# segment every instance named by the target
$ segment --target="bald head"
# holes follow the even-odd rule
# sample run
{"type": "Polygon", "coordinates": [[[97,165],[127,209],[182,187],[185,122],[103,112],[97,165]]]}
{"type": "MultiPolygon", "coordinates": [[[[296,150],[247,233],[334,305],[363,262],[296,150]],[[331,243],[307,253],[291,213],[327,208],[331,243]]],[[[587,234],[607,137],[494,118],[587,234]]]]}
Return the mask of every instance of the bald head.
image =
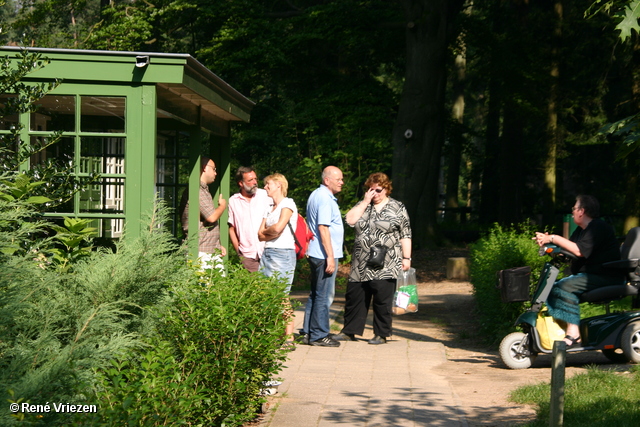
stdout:
{"type": "Polygon", "coordinates": [[[341,191],[343,184],[343,176],[342,171],[338,168],[334,166],[327,166],[322,173],[322,182],[333,194],[337,194],[341,191]]]}

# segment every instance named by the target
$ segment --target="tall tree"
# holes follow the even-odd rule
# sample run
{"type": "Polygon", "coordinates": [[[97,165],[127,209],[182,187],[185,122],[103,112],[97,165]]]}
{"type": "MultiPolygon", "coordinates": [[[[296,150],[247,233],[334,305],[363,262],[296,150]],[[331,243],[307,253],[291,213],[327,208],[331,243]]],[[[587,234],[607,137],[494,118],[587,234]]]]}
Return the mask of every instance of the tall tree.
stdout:
{"type": "Polygon", "coordinates": [[[558,147],[560,138],[560,128],[558,122],[559,96],[560,54],[561,56],[563,13],[563,2],[560,0],[556,0],[553,5],[553,20],[554,24],[553,33],[551,40],[551,61],[549,74],[551,79],[547,106],[547,122],[546,155],[544,162],[543,218],[543,221],[547,224],[551,224],[554,222],[556,202],[557,180],[557,176],[556,172],[557,166],[558,147]]]}
{"type": "Polygon", "coordinates": [[[411,217],[415,243],[421,246],[438,244],[436,208],[439,196],[438,191],[441,152],[444,140],[447,117],[445,110],[446,68],[449,43],[455,34],[455,19],[462,7],[464,0],[401,0],[406,26],[406,54],[405,81],[397,117],[392,136],[394,146],[393,167],[393,178],[398,198],[404,202],[411,217]]]}
{"type": "Polygon", "coordinates": [[[451,129],[448,142],[446,188],[445,203],[445,219],[449,221],[453,221],[460,220],[466,216],[459,214],[459,190],[462,155],[464,140],[463,132],[464,132],[465,83],[466,63],[464,40],[461,32],[458,40],[458,44],[454,61],[452,77],[452,94],[451,129]]]}

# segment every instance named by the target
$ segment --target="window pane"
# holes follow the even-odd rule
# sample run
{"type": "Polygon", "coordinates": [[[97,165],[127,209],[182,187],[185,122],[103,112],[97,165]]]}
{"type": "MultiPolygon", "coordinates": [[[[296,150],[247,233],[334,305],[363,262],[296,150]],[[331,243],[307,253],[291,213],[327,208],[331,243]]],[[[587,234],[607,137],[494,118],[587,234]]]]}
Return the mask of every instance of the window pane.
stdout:
{"type": "Polygon", "coordinates": [[[115,133],[125,133],[125,97],[110,97],[88,96],[81,96],[81,131],[86,132],[115,133]]]}
{"type": "Polygon", "coordinates": [[[14,113],[11,104],[16,101],[16,97],[14,96],[2,94],[0,97],[0,130],[9,130],[17,128],[19,122],[19,118],[18,114],[14,113]]]}
{"type": "Polygon", "coordinates": [[[189,135],[185,133],[179,133],[178,135],[176,152],[179,157],[188,157],[189,155],[189,148],[190,146],[189,135]]]}
{"type": "Polygon", "coordinates": [[[157,155],[162,156],[175,156],[176,140],[174,131],[159,131],[157,135],[157,155]]]}
{"type": "Polygon", "coordinates": [[[62,163],[66,166],[71,166],[74,159],[75,146],[73,137],[62,137],[52,144],[47,146],[51,139],[47,137],[41,137],[31,136],[30,143],[32,147],[46,147],[35,153],[31,157],[31,163],[32,167],[36,165],[42,165],[53,161],[58,164],[62,163]]]}
{"type": "Polygon", "coordinates": [[[189,180],[189,176],[191,171],[190,162],[188,159],[179,159],[179,170],[178,183],[181,184],[188,184],[189,180]]]}
{"type": "Polygon", "coordinates": [[[167,207],[172,208],[173,213],[168,221],[164,225],[173,233],[175,233],[175,221],[177,217],[178,205],[180,201],[176,196],[177,187],[173,186],[165,186],[157,188],[158,197],[166,203],[167,207]]]}
{"type": "Polygon", "coordinates": [[[34,103],[37,107],[36,112],[30,114],[30,131],[75,131],[75,96],[47,95],[34,103]]]}
{"type": "Polygon", "coordinates": [[[47,208],[47,212],[57,213],[61,213],[74,214],[74,197],[69,198],[62,201],[59,201],[51,207],[47,208]]]}
{"type": "Polygon", "coordinates": [[[125,174],[124,164],[125,138],[109,137],[81,137],[80,168],[80,173],[125,174]]]}
{"type": "Polygon", "coordinates": [[[107,218],[103,219],[96,219],[91,220],[89,226],[97,229],[97,233],[98,237],[112,239],[117,238],[121,238],[124,224],[124,219],[111,219],[107,218]]]}
{"type": "Polygon", "coordinates": [[[175,165],[176,159],[172,158],[157,158],[157,171],[156,184],[175,184],[175,165]]]}
{"type": "Polygon", "coordinates": [[[124,191],[124,178],[104,178],[85,188],[80,193],[80,213],[123,213],[124,191]]]}

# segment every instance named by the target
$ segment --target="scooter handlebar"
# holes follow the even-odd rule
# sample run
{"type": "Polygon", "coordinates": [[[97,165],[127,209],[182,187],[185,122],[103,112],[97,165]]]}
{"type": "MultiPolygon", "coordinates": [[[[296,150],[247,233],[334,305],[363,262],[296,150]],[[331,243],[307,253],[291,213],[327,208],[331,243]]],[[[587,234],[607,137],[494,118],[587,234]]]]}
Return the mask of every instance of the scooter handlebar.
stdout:
{"type": "Polygon", "coordinates": [[[578,258],[576,255],[557,245],[553,244],[546,244],[540,248],[539,253],[540,256],[548,255],[554,257],[565,257],[570,260],[577,260],[578,258]]]}

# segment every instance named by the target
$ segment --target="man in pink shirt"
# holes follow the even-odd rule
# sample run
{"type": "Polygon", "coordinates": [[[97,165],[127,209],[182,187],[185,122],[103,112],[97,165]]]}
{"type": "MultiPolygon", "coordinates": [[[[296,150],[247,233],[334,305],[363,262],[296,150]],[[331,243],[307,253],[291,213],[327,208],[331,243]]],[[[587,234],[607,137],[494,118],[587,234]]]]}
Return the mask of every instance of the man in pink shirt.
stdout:
{"type": "Polygon", "coordinates": [[[228,205],[228,222],[230,239],[244,266],[248,271],[257,272],[259,268],[259,261],[264,249],[265,242],[260,242],[258,238],[258,231],[266,210],[272,206],[273,202],[264,189],[259,189],[257,175],[252,167],[240,167],[236,173],[236,181],[241,191],[230,197],[228,205]]]}

